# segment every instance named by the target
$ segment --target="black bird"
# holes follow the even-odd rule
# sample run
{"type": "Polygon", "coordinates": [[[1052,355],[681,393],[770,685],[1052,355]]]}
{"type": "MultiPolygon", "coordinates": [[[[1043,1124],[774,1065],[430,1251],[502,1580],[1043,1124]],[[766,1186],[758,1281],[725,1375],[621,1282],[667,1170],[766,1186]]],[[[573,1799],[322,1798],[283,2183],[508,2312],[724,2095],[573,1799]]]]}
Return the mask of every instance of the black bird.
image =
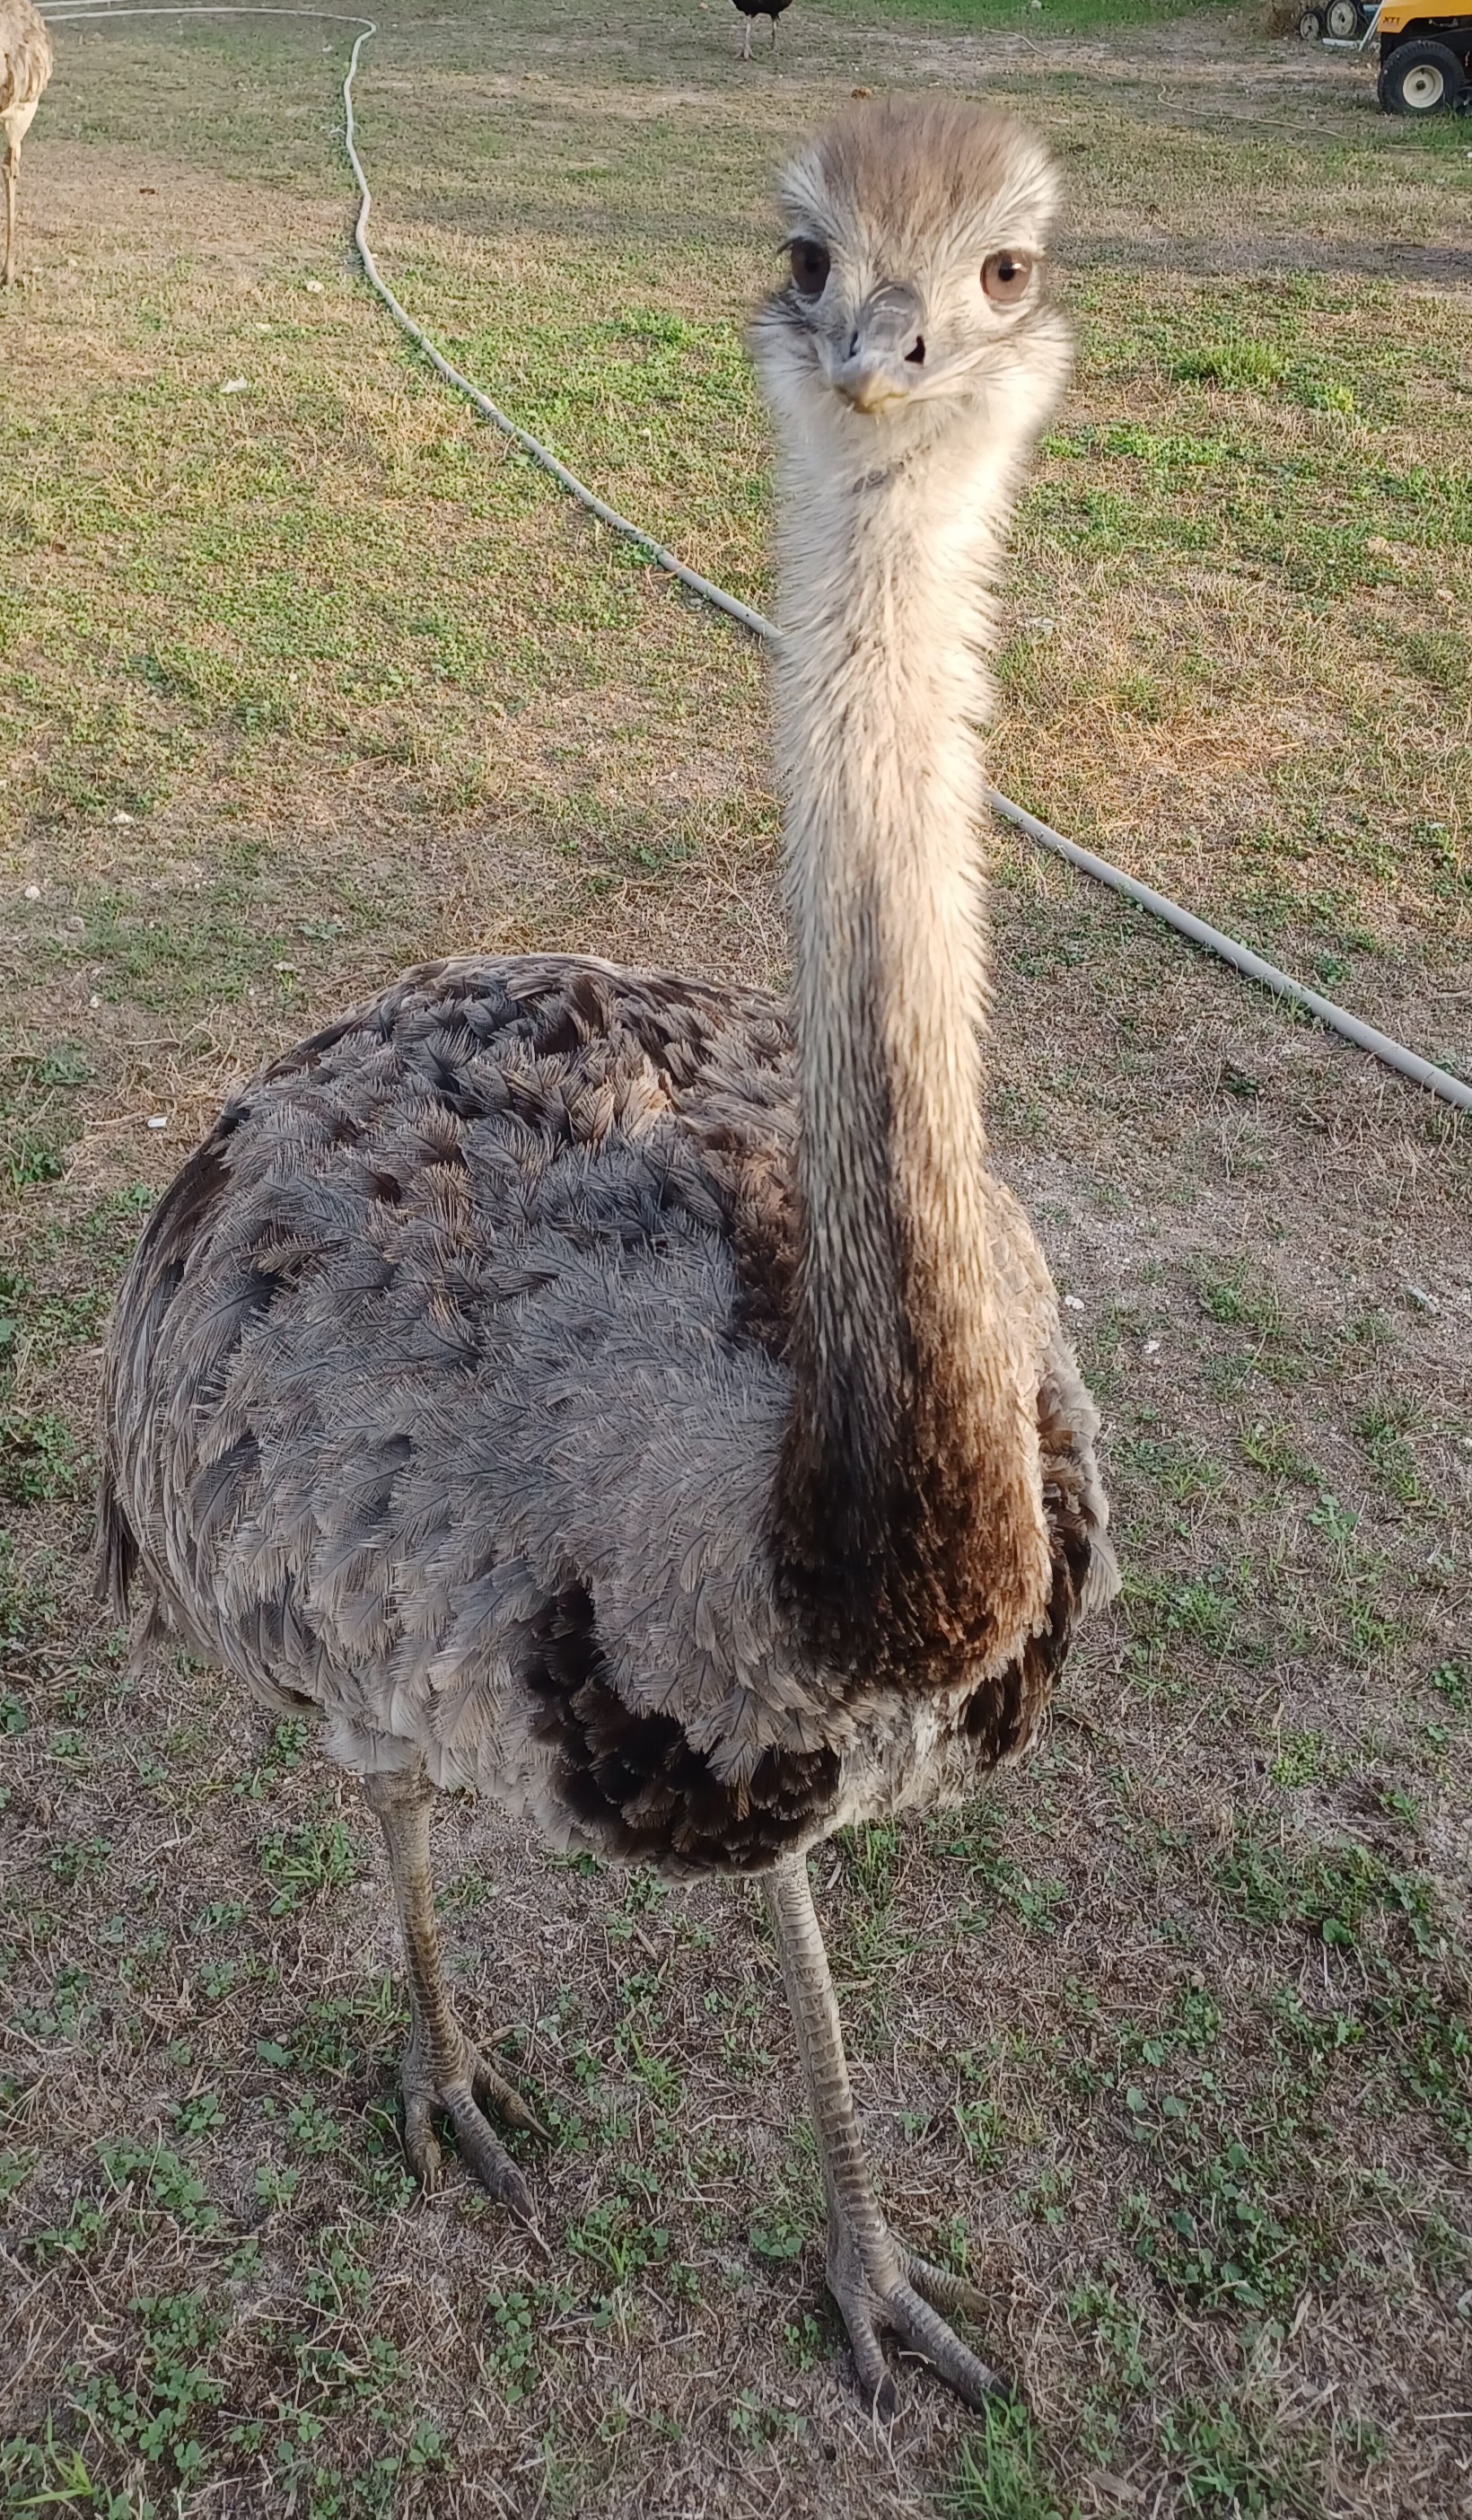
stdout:
{"type": "Polygon", "coordinates": [[[778,18],[789,4],[791,0],[735,0],[735,4],[743,16],[743,41],[741,59],[748,62],[751,57],[751,24],[754,18],[764,15],[769,16],[772,27],[772,48],[776,46],[778,18]]]}

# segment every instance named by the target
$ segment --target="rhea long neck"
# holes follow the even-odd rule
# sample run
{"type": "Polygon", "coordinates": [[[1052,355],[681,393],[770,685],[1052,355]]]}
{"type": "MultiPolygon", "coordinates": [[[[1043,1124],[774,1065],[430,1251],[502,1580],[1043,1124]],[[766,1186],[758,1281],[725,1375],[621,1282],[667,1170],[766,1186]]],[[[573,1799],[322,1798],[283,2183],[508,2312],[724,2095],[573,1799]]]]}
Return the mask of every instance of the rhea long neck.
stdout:
{"type": "Polygon", "coordinates": [[[977,730],[991,697],[981,652],[990,625],[985,586],[1015,465],[975,415],[894,456],[899,431],[884,420],[788,441],[783,488],[781,639],[777,669],[779,744],[787,801],[785,845],[801,1107],[802,1253],[793,1402],[777,1500],[778,1563],[819,1649],[941,1682],[1016,1649],[1041,1616],[1048,1566],[1038,1493],[1035,1390],[1027,1391],[1017,1332],[989,1266],[982,1113],[985,888],[977,818],[984,792],[977,730]]]}

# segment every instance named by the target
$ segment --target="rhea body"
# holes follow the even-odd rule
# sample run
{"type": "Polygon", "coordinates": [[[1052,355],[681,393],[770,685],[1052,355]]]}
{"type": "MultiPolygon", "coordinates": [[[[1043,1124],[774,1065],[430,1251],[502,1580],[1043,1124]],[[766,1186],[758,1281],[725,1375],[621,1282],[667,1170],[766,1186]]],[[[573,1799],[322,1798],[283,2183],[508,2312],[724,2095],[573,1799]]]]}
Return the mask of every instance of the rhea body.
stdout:
{"type": "Polygon", "coordinates": [[[0,125],[6,140],[5,167],[6,226],[2,284],[9,288],[15,281],[15,252],[18,218],[18,191],[21,145],[29,127],[53,68],[53,52],[47,27],[30,0],[0,0],[0,125]]]}
{"type": "Polygon", "coordinates": [[[433,1789],[474,1788],[566,1844],[681,1872],[765,1876],[825,2170],[829,2270],[866,2391],[887,2408],[886,2331],[923,2352],[973,2402],[993,2377],[939,2314],[978,2302],[889,2233],[864,2159],[807,1870],[807,1851],[842,1824],[961,1798],[1034,1737],[1074,1621],[1113,1587],[1092,1405],[1064,1341],[1048,1273],[1017,1203],[987,1168],[982,1110],[986,971],[979,726],[988,708],[989,586],[1026,454],[1067,379],[1069,337],[1042,285],[1054,177],[1021,128],[969,106],[886,104],[846,118],[801,153],[782,184],[791,275],[756,315],[752,349],[777,423],[781,600],[775,684],[793,979],[790,999],[567,957],[432,964],[269,1067],[231,1103],[151,1218],[111,1332],[103,1516],[115,1592],[146,1591],[161,1620],[270,1701],[320,1709],[329,1752],[360,1777],[386,1831],[414,1999],[403,2092],[410,2156],[432,2178],[438,2111],[483,2182],[524,2212],[528,2193],[488,2114],[529,2115],[467,2039],[445,1994],[431,1908],[428,1817],[433,1789]]]}

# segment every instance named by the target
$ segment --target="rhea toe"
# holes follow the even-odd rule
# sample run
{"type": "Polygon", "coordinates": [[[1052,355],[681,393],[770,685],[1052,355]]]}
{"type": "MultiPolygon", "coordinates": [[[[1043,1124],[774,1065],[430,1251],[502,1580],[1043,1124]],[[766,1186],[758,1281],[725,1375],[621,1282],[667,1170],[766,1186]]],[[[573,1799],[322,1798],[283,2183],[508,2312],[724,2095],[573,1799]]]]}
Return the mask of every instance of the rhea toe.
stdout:
{"type": "Polygon", "coordinates": [[[817,2136],[827,2205],[827,2270],[867,2398],[893,2407],[886,2340],[920,2355],[972,2405],[997,2383],[950,2322],[985,2304],[890,2230],[865,2155],[807,1857],[839,1827],[963,1800],[1035,1738],[1075,1622],[1114,1589],[1093,1407],[1065,1339],[1048,1268],[1017,1201],[989,1169],[982,1116],[987,991],[982,756],[993,583],[1026,459],[1068,378],[1070,338],[1045,283],[1056,181],[1045,150],[1017,123],[966,104],[928,101],[856,110],[800,151],[781,182],[787,270],[750,331],[778,442],[780,631],[773,671],[792,977],[787,997],[568,956],[459,959],[424,967],[263,1070],[228,1106],[153,1213],[119,1302],[108,1348],[103,1522],[112,1584],[270,1704],[318,1710],[326,1753],[359,1778],[386,1837],[413,2003],[402,2093],[410,2159],[432,2180],[445,2120],[474,2175],[522,2214],[529,2192],[496,2127],[536,2121],[468,2038],[445,1988],[432,1907],[429,1812],[436,1791],[477,1790],[565,1846],[684,1875],[752,1875],[764,1881],[817,2136]]]}

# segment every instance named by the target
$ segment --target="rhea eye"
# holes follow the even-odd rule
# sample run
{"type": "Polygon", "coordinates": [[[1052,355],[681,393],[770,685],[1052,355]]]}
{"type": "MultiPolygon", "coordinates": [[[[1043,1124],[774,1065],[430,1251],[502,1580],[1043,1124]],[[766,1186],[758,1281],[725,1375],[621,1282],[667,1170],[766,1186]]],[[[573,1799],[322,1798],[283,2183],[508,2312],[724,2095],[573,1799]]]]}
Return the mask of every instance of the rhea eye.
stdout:
{"type": "Polygon", "coordinates": [[[984,292],[995,305],[1016,304],[1026,293],[1034,268],[1032,255],[1007,249],[989,255],[982,269],[981,282],[984,292]]]}
{"type": "Polygon", "coordinates": [[[792,243],[790,249],[790,263],[793,282],[800,294],[811,297],[820,296],[826,283],[830,268],[830,257],[827,249],[813,240],[799,239],[792,243]]]}

